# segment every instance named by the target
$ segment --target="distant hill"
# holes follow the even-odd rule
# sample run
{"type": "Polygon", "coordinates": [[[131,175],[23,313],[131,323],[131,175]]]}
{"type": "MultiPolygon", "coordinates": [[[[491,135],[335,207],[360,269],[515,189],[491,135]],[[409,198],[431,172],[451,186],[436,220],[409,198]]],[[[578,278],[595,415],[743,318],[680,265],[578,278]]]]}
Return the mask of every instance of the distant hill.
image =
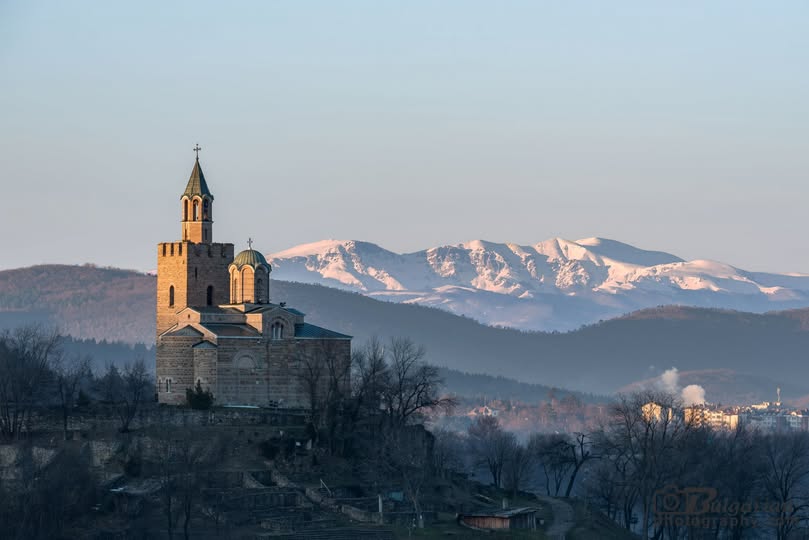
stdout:
{"type": "Polygon", "coordinates": [[[527,383],[506,377],[464,372],[441,367],[440,372],[448,392],[467,398],[481,398],[481,402],[492,399],[518,401],[531,404],[543,401],[551,401],[552,398],[561,399],[568,395],[573,395],[584,403],[602,403],[609,400],[608,396],[577,392],[555,387],[538,384],[527,383]]]}
{"type": "MultiPolygon", "coordinates": [[[[382,302],[357,294],[326,287],[273,280],[271,294],[274,301],[284,301],[306,313],[308,320],[354,336],[357,343],[371,336],[407,335],[427,347],[431,363],[466,372],[499,375],[525,382],[603,394],[613,392],[634,381],[651,378],[674,365],[682,371],[724,369],[767,378],[767,387],[774,383],[809,395],[809,342],[809,310],[760,314],[692,308],[672,307],[645,310],[568,333],[535,333],[489,327],[445,311],[416,305],[382,302]]],[[[47,266],[0,272],[0,310],[6,310],[0,324],[7,327],[24,320],[49,320],[76,336],[153,344],[155,277],[128,271],[87,267],[47,266]]]]}
{"type": "Polygon", "coordinates": [[[155,321],[155,277],[132,271],[92,266],[42,265],[12,270],[0,271],[0,327],[7,327],[29,321],[41,321],[58,326],[61,332],[81,338],[116,340],[132,343],[153,343],[156,330],[155,321]]]}

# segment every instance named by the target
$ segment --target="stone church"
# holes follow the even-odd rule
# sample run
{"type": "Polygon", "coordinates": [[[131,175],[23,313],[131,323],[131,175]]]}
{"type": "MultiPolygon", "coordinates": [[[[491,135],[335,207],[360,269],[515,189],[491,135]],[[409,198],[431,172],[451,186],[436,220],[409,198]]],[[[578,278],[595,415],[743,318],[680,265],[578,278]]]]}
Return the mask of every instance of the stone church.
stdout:
{"type": "Polygon", "coordinates": [[[157,336],[156,369],[159,403],[186,404],[186,390],[198,382],[213,393],[216,405],[295,407],[309,407],[311,393],[335,380],[348,387],[351,337],[304,322],[304,314],[281,303],[271,303],[270,282],[271,266],[260,252],[250,247],[234,256],[234,244],[213,242],[213,197],[202,171],[197,147],[197,158],[187,185],[180,198],[181,240],[157,244],[157,336]]]}

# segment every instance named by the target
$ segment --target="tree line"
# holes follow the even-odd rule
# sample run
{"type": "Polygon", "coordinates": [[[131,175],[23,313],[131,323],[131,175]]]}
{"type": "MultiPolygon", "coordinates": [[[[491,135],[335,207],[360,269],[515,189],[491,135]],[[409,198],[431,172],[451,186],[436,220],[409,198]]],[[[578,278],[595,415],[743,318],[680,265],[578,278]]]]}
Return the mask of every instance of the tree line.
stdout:
{"type": "Polygon", "coordinates": [[[96,375],[91,368],[91,358],[85,355],[65,353],[61,337],[56,330],[36,325],[29,325],[0,333],[0,440],[11,441],[23,439],[37,429],[34,413],[42,407],[56,407],[60,409],[65,440],[69,434],[69,418],[78,405],[94,396],[99,400],[112,406],[120,422],[120,430],[126,433],[142,404],[154,397],[153,379],[143,359],[137,359],[120,369],[111,362],[103,373],[96,375]]]}

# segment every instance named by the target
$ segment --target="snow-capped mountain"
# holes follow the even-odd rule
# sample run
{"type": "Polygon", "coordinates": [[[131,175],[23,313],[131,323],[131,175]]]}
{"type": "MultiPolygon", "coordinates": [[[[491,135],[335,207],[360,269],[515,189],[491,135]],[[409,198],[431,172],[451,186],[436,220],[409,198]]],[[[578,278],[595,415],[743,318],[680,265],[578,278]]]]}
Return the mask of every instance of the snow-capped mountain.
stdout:
{"type": "Polygon", "coordinates": [[[704,260],[686,261],[668,253],[643,250],[614,240],[591,238],[573,241],[555,238],[530,246],[494,243],[478,240],[400,255],[368,242],[328,240],[299,246],[272,255],[273,278],[323,285],[351,290],[379,299],[434,306],[490,324],[530,330],[567,330],[642,308],[671,304],[726,308],[758,312],[809,305],[809,275],[791,275],[748,272],[722,263],[704,260]]]}

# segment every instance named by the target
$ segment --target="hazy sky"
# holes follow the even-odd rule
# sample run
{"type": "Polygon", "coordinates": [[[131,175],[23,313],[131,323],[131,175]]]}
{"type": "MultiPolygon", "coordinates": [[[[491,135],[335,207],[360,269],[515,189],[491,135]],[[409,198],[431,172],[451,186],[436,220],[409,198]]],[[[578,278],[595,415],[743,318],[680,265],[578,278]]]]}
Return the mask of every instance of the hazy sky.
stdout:
{"type": "Polygon", "coordinates": [[[46,262],[93,263],[149,270],[155,267],[156,242],[180,239],[179,200],[193,164],[192,146],[199,141],[204,172],[215,197],[215,239],[244,246],[249,235],[265,253],[324,238],[363,239],[400,252],[474,239],[531,244],[556,235],[569,239],[603,236],[691,258],[716,259],[748,269],[809,273],[809,5],[804,1],[580,2],[434,1],[300,2],[0,2],[0,225],[3,243],[0,269],[46,262]]]}

